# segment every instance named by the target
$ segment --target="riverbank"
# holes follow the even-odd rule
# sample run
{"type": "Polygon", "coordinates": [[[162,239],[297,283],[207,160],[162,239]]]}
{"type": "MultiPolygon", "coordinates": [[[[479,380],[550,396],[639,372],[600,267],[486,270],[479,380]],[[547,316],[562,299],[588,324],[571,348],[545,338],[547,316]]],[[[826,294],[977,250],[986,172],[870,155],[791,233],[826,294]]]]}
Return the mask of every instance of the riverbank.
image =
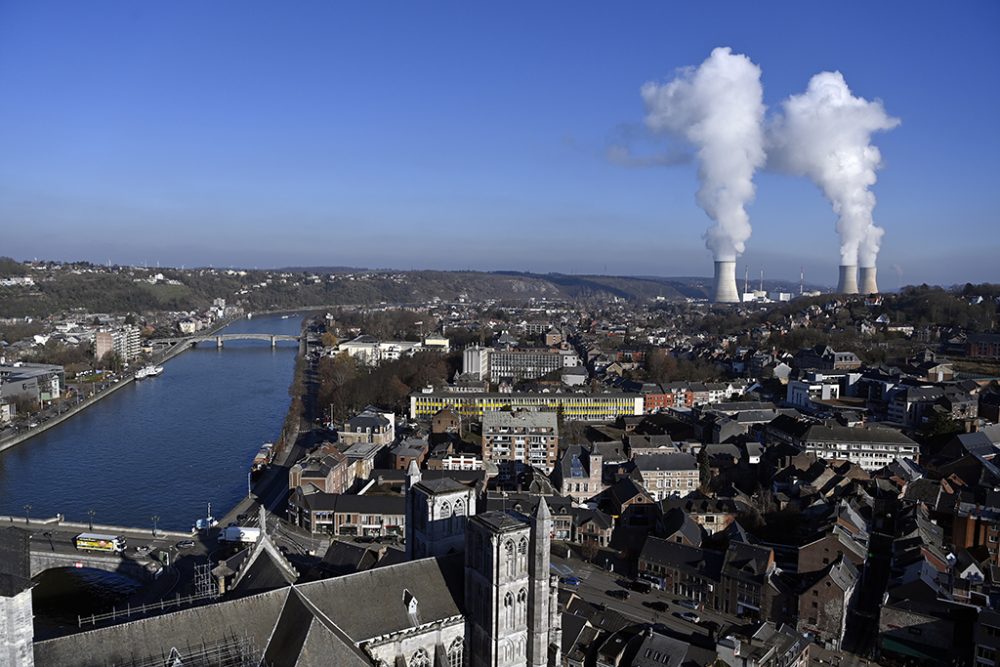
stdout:
{"type": "MultiPolygon", "coordinates": [[[[0,453],[16,446],[62,423],[112,394],[135,380],[134,373],[120,379],[109,387],[94,394],[62,413],[28,430],[0,440],[0,453]]],[[[161,355],[152,357],[149,363],[155,365],[163,364],[190,348],[190,345],[179,344],[172,347],[161,355]]],[[[212,335],[228,326],[233,322],[242,318],[229,318],[223,320],[204,335],[212,335]]]]}
{"type": "Polygon", "coordinates": [[[306,352],[307,348],[307,333],[311,321],[316,318],[316,313],[306,313],[300,327],[300,339],[290,387],[301,387],[301,394],[292,397],[279,435],[275,442],[275,457],[272,463],[252,487],[253,493],[239,500],[219,521],[222,526],[238,520],[238,516],[253,514],[261,504],[269,512],[283,516],[284,509],[280,504],[287,501],[288,489],[288,472],[291,466],[304,456],[309,446],[313,444],[311,438],[310,405],[315,402],[312,394],[314,388],[306,376],[309,369],[306,352]]]}

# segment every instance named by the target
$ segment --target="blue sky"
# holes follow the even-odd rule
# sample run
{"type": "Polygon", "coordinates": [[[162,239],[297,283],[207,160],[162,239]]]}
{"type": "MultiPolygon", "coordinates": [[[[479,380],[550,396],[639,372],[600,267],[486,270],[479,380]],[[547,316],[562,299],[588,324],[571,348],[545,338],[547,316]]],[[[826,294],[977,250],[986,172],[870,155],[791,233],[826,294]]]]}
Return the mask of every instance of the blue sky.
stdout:
{"type": "MultiPolygon", "coordinates": [[[[1000,187],[1000,3],[802,3],[520,3],[29,2],[0,1],[0,255],[175,265],[257,266],[338,265],[403,268],[498,269],[650,275],[711,275],[711,256],[701,237],[710,222],[695,202],[695,165],[625,166],[608,159],[608,147],[625,142],[640,155],[677,149],[643,131],[642,83],[669,78],[679,66],[700,64],[715,46],[729,46],[761,65],[765,102],[772,111],[820,70],[840,70],[856,95],[879,99],[903,123],[874,139],[886,160],[876,187],[875,221],[887,230],[879,263],[882,288],[921,282],[1000,281],[1000,187]]],[[[808,281],[834,284],[839,246],[832,209],[811,181],[760,171],[750,217],[754,230],[737,270],[793,278],[804,264],[808,281]]]]}

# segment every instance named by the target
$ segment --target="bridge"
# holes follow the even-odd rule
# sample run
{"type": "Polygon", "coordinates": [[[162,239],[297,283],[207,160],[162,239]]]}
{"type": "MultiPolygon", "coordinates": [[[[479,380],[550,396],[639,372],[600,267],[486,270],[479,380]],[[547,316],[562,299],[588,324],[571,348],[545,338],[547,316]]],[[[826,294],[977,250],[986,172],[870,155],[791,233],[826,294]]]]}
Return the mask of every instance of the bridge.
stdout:
{"type": "Polygon", "coordinates": [[[214,341],[218,348],[222,348],[225,341],[251,340],[268,341],[273,348],[279,342],[297,342],[301,341],[301,336],[281,334],[251,333],[231,333],[203,336],[194,336],[152,339],[150,342],[155,345],[182,345],[195,346],[201,343],[214,341]]]}
{"type": "Polygon", "coordinates": [[[33,540],[30,552],[30,572],[33,579],[46,570],[57,568],[89,568],[118,573],[140,580],[155,578],[163,567],[149,559],[144,562],[128,556],[82,552],[70,553],[48,550],[44,544],[35,544],[33,540]]]}
{"type": "Polygon", "coordinates": [[[147,528],[82,523],[65,521],[61,514],[51,518],[30,520],[26,517],[0,516],[0,526],[17,527],[27,532],[31,577],[34,578],[46,570],[58,568],[90,568],[123,574],[138,580],[154,579],[162,568],[154,559],[155,552],[167,552],[171,563],[183,556],[192,556],[197,559],[204,558],[215,545],[214,541],[193,533],[158,529],[154,532],[147,528]],[[119,554],[77,550],[74,541],[75,536],[85,532],[118,535],[126,538],[129,547],[124,554],[119,554]],[[183,551],[174,546],[180,540],[192,540],[195,544],[183,551]],[[135,547],[145,545],[147,553],[140,553],[135,547]]]}

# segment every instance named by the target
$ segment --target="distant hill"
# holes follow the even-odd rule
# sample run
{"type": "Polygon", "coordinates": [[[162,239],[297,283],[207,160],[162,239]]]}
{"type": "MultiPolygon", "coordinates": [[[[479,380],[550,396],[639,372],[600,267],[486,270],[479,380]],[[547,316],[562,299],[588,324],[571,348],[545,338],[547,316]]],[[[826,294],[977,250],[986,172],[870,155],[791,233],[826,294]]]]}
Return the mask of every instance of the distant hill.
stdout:
{"type": "MultiPolygon", "coordinates": [[[[672,300],[709,297],[712,280],[707,277],[676,277],[549,274],[509,271],[484,272],[420,270],[416,271],[374,270],[345,267],[299,267],[271,270],[246,270],[244,276],[230,270],[121,267],[97,267],[84,263],[76,265],[53,264],[29,266],[5,258],[0,263],[3,275],[32,275],[36,281],[34,288],[0,287],[0,313],[7,317],[41,317],[70,310],[113,313],[204,309],[216,296],[243,303],[252,310],[292,309],[313,306],[425,302],[436,297],[449,302],[457,299],[522,301],[533,298],[576,301],[620,299],[629,301],[672,300]],[[149,283],[150,276],[160,272],[173,284],[149,283]]],[[[787,281],[766,281],[765,288],[798,292],[798,286],[787,281]]]]}

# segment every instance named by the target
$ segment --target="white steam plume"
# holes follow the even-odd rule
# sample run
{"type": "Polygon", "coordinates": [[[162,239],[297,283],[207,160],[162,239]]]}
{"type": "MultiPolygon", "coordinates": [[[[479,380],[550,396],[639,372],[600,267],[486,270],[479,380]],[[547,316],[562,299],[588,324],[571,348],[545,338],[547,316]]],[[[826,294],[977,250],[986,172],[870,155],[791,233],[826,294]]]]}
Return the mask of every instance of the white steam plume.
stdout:
{"type": "Polygon", "coordinates": [[[775,166],[810,178],[822,189],[838,217],[836,228],[841,240],[841,264],[874,267],[884,230],[873,223],[872,214],[877,199],[869,189],[877,181],[876,170],[881,166],[881,153],[870,143],[873,132],[893,129],[901,121],[888,115],[880,100],[870,101],[853,95],[840,72],[822,72],[813,76],[804,94],[791,96],[782,103],[783,112],[770,127],[769,156],[775,166]]]}
{"type": "Polygon", "coordinates": [[[698,68],[683,68],[674,79],[665,84],[647,83],[640,89],[647,109],[646,123],[654,131],[668,131],[683,137],[697,148],[700,186],[697,196],[698,203],[715,223],[705,234],[706,244],[717,261],[731,261],[744,251],[751,228],[745,207],[754,197],[753,174],[763,164],[765,157],[762,123],[765,111],[760,80],[761,70],[748,57],[720,47],[714,50],[698,68]]]}

